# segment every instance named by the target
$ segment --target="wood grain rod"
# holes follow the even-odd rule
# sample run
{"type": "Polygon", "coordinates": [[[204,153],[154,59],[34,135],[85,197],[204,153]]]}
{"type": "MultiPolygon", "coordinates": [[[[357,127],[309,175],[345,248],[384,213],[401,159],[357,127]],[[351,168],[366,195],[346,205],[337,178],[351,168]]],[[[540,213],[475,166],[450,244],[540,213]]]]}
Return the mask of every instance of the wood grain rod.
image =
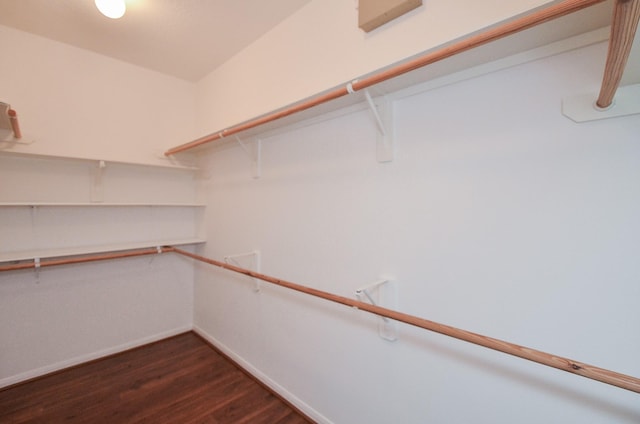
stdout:
{"type": "Polygon", "coordinates": [[[640,0],[616,0],[614,8],[607,56],[601,88],[596,104],[600,108],[605,109],[612,105],[617,90],[621,81],[631,49],[640,18],[640,0]]]}
{"type": "MultiPolygon", "coordinates": [[[[602,2],[605,0],[566,0],[538,10],[475,35],[468,37],[436,50],[419,56],[409,61],[351,82],[352,91],[361,90],[409,72],[516,33],[594,5],[602,2]]],[[[346,86],[339,87],[307,100],[217,132],[207,135],[185,144],[167,150],[164,154],[168,156],[182,152],[279,119],[347,95],[351,91],[346,86]]]]}
{"type": "Polygon", "coordinates": [[[246,122],[200,138],[188,143],[167,150],[164,154],[168,156],[200,146],[238,133],[285,117],[344,96],[349,93],[346,87],[339,87],[321,95],[300,103],[273,112],[246,122]]]}
{"type": "MultiPolygon", "coordinates": [[[[202,256],[171,246],[164,246],[160,248],[154,248],[72,257],[61,259],[42,261],[39,266],[44,267],[117,259],[147,255],[174,252],[196,260],[228,270],[255,278],[286,288],[347,306],[352,307],[414,326],[525,359],[631,391],[640,393],[640,379],[627,375],[608,370],[497,339],[442,324],[393,310],[373,305],[283,280],[202,256]]],[[[0,271],[8,271],[35,268],[39,267],[33,262],[0,266],[0,271]]]]}
{"type": "MultiPolygon", "coordinates": [[[[159,249],[154,248],[107,253],[87,255],[42,261],[40,262],[39,267],[46,267],[71,264],[75,264],[88,262],[117,259],[170,252],[174,251],[172,247],[163,247],[159,249]]],[[[0,266],[0,271],[9,271],[36,268],[38,267],[35,260],[29,262],[14,264],[0,266]]]]}
{"type": "Polygon", "coordinates": [[[17,114],[15,110],[11,109],[10,108],[7,112],[8,114],[13,133],[14,133],[14,138],[18,139],[22,138],[22,135],[18,120],[17,114]]]}
{"type": "Polygon", "coordinates": [[[551,354],[471,332],[378,306],[373,305],[301,285],[276,278],[253,271],[195,254],[173,247],[172,251],[177,253],[208,264],[265,281],[273,284],[330,301],[362,310],[381,316],[468,342],[555,368],[638,393],[640,393],[640,379],[551,354]]]}

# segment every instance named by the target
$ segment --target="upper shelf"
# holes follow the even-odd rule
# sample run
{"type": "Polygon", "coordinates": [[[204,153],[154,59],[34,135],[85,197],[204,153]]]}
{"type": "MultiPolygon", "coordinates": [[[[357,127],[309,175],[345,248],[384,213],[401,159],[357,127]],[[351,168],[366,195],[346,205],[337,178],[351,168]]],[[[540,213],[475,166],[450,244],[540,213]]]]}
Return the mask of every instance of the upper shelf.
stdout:
{"type": "Polygon", "coordinates": [[[170,206],[174,205],[195,206],[202,203],[198,197],[198,182],[199,174],[195,168],[187,167],[169,167],[113,161],[71,158],[55,156],[0,152],[0,174],[6,184],[0,184],[0,206],[84,206],[88,207],[105,206],[170,206]]]}
{"type": "Polygon", "coordinates": [[[165,158],[167,162],[166,164],[156,163],[145,163],[128,161],[81,157],[58,155],[38,153],[30,153],[10,150],[4,149],[6,150],[0,150],[0,155],[38,159],[62,160],[78,162],[87,162],[123,165],[142,167],[168,169],[187,171],[197,171],[198,167],[181,164],[176,160],[165,158]]]}
{"type": "MultiPolygon", "coordinates": [[[[337,110],[365,102],[366,98],[365,92],[370,88],[377,95],[385,95],[450,74],[491,62],[608,26],[612,21],[612,4],[617,13],[621,9],[632,18],[627,20],[637,22],[638,0],[566,0],[556,2],[482,31],[452,42],[439,48],[379,70],[295,103],[233,126],[217,131],[193,141],[175,147],[165,152],[166,157],[207,145],[215,141],[222,143],[232,135],[251,136],[298,123],[337,110]]],[[[631,24],[623,33],[623,37],[632,37],[631,24]]],[[[612,79],[605,74],[604,87],[612,79]]],[[[623,31],[615,28],[612,35],[623,31]]],[[[613,19],[614,24],[619,21],[613,19]]]]}

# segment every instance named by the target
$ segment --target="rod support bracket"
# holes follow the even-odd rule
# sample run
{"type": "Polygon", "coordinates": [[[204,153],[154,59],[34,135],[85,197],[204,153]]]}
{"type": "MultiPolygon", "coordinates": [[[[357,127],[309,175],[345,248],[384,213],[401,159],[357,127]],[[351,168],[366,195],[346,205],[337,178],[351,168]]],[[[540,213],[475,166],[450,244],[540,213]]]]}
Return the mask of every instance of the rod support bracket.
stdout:
{"type": "Polygon", "coordinates": [[[104,171],[106,168],[106,162],[103,160],[98,160],[97,165],[93,170],[93,177],[91,187],[91,202],[104,202],[103,177],[104,171]]]}
{"type": "Polygon", "coordinates": [[[37,257],[36,257],[34,259],[34,270],[36,279],[36,283],[39,283],[40,281],[41,260],[41,258],[37,257]]]}
{"type": "MultiPolygon", "coordinates": [[[[378,280],[361,287],[355,290],[356,297],[360,300],[364,297],[374,306],[381,306],[390,309],[397,309],[397,287],[395,278],[393,276],[381,275],[378,280]]],[[[398,337],[397,334],[397,323],[393,320],[386,317],[379,317],[378,328],[378,333],[380,337],[388,341],[396,341],[398,337]]]]}
{"type": "Polygon", "coordinates": [[[368,89],[364,89],[364,95],[375,122],[377,131],[376,138],[376,155],[377,161],[381,163],[390,162],[394,161],[394,126],[393,103],[388,97],[383,96],[375,100],[371,97],[368,89]]]}
{"type": "Polygon", "coordinates": [[[252,178],[257,179],[261,177],[261,139],[256,139],[251,142],[251,147],[241,140],[239,136],[235,135],[235,138],[238,144],[249,158],[251,162],[251,168],[252,178]]]}
{"type": "MultiPolygon", "coordinates": [[[[249,257],[253,258],[252,262],[251,267],[254,271],[259,273],[261,270],[261,254],[260,250],[252,250],[254,251],[247,252],[228,255],[223,257],[225,263],[229,264],[230,261],[235,263],[235,265],[240,266],[240,264],[237,258],[249,257]]],[[[253,278],[255,284],[254,288],[254,292],[258,293],[261,289],[261,283],[259,278],[253,278]]]]}

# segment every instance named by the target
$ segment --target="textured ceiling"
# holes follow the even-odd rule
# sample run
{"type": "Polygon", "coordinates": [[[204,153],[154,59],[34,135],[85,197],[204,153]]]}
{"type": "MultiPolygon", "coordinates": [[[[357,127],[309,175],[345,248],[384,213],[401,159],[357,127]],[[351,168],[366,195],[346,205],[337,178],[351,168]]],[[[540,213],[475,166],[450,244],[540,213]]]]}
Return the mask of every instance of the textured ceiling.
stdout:
{"type": "Polygon", "coordinates": [[[197,81],[267,32],[311,0],[127,0],[127,12],[123,18],[114,20],[102,16],[95,7],[94,0],[0,0],[0,24],[49,38],[190,81],[197,81]]]}

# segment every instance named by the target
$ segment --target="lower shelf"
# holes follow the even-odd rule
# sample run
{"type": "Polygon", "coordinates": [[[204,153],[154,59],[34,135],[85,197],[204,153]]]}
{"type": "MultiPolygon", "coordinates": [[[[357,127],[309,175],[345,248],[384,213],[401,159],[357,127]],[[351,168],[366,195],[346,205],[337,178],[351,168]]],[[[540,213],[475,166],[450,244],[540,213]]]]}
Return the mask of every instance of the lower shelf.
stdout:
{"type": "Polygon", "coordinates": [[[15,252],[0,253],[0,262],[8,262],[51,258],[79,255],[101,253],[126,250],[149,248],[154,248],[159,246],[201,244],[206,242],[206,240],[197,238],[192,239],[166,240],[158,241],[120,244],[76,247],[72,248],[38,250],[15,252]]]}

